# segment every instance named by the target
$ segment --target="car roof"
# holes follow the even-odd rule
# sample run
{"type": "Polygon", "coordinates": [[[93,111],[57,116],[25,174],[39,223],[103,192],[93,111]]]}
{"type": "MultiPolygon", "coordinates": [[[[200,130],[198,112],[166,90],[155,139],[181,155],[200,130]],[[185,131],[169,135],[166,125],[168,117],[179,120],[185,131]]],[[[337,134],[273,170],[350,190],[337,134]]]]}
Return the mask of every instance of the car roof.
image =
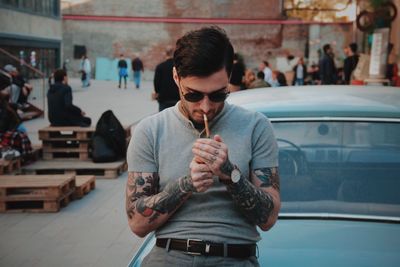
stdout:
{"type": "Polygon", "coordinates": [[[245,108],[258,111],[264,113],[270,118],[291,118],[295,117],[299,118],[316,117],[341,117],[400,118],[400,88],[381,86],[342,86],[317,85],[313,86],[294,86],[253,89],[232,93],[227,100],[229,103],[236,104],[245,108]]]}

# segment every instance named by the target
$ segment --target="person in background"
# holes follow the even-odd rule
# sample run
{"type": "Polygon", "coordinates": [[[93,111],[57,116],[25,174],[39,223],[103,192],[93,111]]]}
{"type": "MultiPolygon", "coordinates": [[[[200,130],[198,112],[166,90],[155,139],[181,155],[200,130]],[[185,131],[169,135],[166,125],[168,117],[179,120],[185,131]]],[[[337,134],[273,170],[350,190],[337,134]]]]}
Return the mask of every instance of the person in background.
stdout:
{"type": "Polygon", "coordinates": [[[229,84],[228,88],[230,92],[234,92],[243,89],[244,85],[243,84],[243,79],[245,72],[245,66],[243,60],[239,54],[235,52],[234,57],[233,66],[229,84]]]}
{"type": "Polygon", "coordinates": [[[159,104],[159,112],[167,108],[174,106],[180,99],[179,94],[179,90],[173,78],[173,68],[174,64],[172,56],[173,54],[173,49],[168,49],[166,52],[166,60],[161,63],[156,67],[154,79],[153,81],[155,93],[153,99],[157,100],[159,104]]]}
{"type": "Polygon", "coordinates": [[[260,239],[257,227],[264,231],[269,230],[277,220],[280,206],[278,159],[278,147],[270,121],[260,113],[252,111],[227,103],[229,77],[232,70],[234,50],[228,37],[222,29],[215,27],[208,27],[186,33],[175,44],[173,77],[180,91],[180,101],[173,107],[141,120],[134,129],[127,155],[128,169],[128,176],[126,188],[126,211],[129,225],[133,233],[143,237],[154,230],[157,239],[153,248],[142,262],[142,266],[202,266],[206,261],[208,266],[259,266],[257,259],[257,243],[260,239]]]}
{"type": "Polygon", "coordinates": [[[310,84],[312,85],[316,85],[320,84],[319,70],[318,65],[314,64],[312,64],[308,73],[310,78],[310,84]]]}
{"type": "Polygon", "coordinates": [[[251,83],[255,81],[256,80],[256,76],[253,70],[249,69],[248,68],[245,72],[244,81],[244,85],[246,89],[250,88],[251,83]]]}
{"type": "Polygon", "coordinates": [[[356,69],[358,63],[359,57],[357,53],[357,49],[358,47],[356,43],[352,43],[348,45],[350,46],[345,47],[344,52],[346,56],[343,67],[344,80],[344,84],[350,84],[353,71],[356,69]]]}
{"type": "Polygon", "coordinates": [[[127,89],[127,83],[128,69],[128,65],[125,59],[123,54],[120,55],[120,60],[118,61],[118,65],[119,83],[118,88],[121,88],[121,82],[122,78],[124,79],[124,83],[125,87],[123,88],[127,89]]]}
{"type": "Polygon", "coordinates": [[[324,53],[319,63],[319,72],[321,83],[321,84],[326,85],[333,85],[337,83],[337,70],[334,61],[334,57],[333,50],[330,45],[331,44],[325,44],[323,47],[323,51],[324,53]]]}
{"type": "Polygon", "coordinates": [[[293,69],[294,73],[293,85],[297,85],[299,86],[304,85],[304,81],[307,76],[307,69],[305,63],[304,65],[304,60],[301,56],[293,69]]]}
{"type": "Polygon", "coordinates": [[[22,156],[23,162],[31,160],[32,150],[31,142],[27,134],[26,128],[22,125],[21,120],[16,112],[9,104],[6,96],[0,94],[0,151],[1,153],[0,158],[9,160],[17,157],[22,156]]]}
{"type": "Polygon", "coordinates": [[[73,104],[72,90],[68,83],[68,78],[66,72],[61,69],[57,69],[53,74],[54,83],[51,85],[49,90],[47,94],[48,106],[48,114],[49,120],[52,126],[74,126],[89,127],[91,124],[91,119],[85,116],[86,114],[78,107],[73,104]]]}
{"type": "Polygon", "coordinates": [[[139,57],[135,57],[132,61],[132,67],[134,82],[137,90],[138,89],[140,88],[141,80],[141,75],[144,71],[144,68],[143,63],[139,57]]]}
{"type": "Polygon", "coordinates": [[[394,52],[394,47],[393,43],[389,43],[388,46],[388,59],[386,69],[386,75],[385,73],[386,79],[388,79],[390,81],[390,85],[393,86],[399,86],[400,81],[399,80],[399,70],[398,65],[396,61],[396,56],[394,52]]]}
{"type": "Polygon", "coordinates": [[[260,88],[267,87],[271,87],[271,85],[267,83],[264,79],[265,78],[264,73],[265,72],[260,71],[258,72],[257,73],[257,79],[250,84],[249,89],[260,88]]]}
{"type": "Polygon", "coordinates": [[[270,85],[272,86],[270,87],[279,87],[279,83],[277,79],[277,77],[279,73],[279,71],[275,70],[273,71],[272,72],[272,76],[270,85]]]}
{"type": "Polygon", "coordinates": [[[259,66],[259,71],[263,71],[264,73],[264,80],[268,83],[272,85],[272,71],[270,67],[268,61],[262,61],[259,66]]]}
{"type": "Polygon", "coordinates": [[[27,102],[30,94],[33,89],[33,86],[27,82],[24,78],[14,66],[10,64],[9,64],[4,67],[4,69],[11,77],[11,85],[10,98],[10,102],[16,106],[16,108],[23,110],[30,106],[27,102]]]}
{"type": "Polygon", "coordinates": [[[276,78],[279,85],[277,86],[281,87],[284,86],[288,86],[285,74],[281,72],[278,72],[276,78]]]}
{"type": "Polygon", "coordinates": [[[88,87],[90,86],[91,72],[91,64],[89,59],[86,54],[82,56],[80,70],[82,74],[81,81],[82,79],[82,87],[88,87]]]}

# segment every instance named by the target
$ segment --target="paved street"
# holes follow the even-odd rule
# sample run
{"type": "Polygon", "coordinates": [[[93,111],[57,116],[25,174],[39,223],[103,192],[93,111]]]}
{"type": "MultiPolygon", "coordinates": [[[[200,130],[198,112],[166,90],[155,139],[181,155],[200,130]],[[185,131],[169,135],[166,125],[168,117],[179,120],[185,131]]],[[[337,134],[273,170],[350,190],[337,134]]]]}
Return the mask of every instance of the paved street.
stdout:
{"type": "MultiPolygon", "coordinates": [[[[123,173],[117,180],[96,180],[96,189],[80,200],[74,201],[57,213],[41,213],[0,214],[0,266],[111,266],[125,266],[143,240],[133,236],[128,227],[125,212],[125,199],[124,190],[127,177],[127,173],[123,173]]],[[[112,109],[123,125],[131,124],[148,115],[154,113],[159,109],[157,103],[150,100],[152,81],[145,81],[140,90],[133,89],[133,84],[126,90],[117,88],[117,82],[101,81],[92,81],[92,86],[87,89],[80,88],[79,81],[73,78],[70,82],[74,91],[74,103],[82,108],[93,121],[94,126],[104,110],[112,109]]],[[[31,139],[34,144],[39,142],[37,134],[38,129],[49,125],[48,120],[44,119],[36,119],[25,123],[31,139]]]]}

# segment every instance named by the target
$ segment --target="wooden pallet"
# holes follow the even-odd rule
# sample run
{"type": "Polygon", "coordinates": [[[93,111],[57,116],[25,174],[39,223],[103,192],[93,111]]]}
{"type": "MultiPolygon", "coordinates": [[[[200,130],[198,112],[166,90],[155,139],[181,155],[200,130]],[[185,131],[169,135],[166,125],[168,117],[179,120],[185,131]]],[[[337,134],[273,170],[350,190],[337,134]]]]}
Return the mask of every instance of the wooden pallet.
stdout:
{"type": "Polygon", "coordinates": [[[75,175],[9,175],[1,177],[0,182],[0,212],[55,212],[59,211],[61,207],[68,205],[75,190],[75,175]]]}
{"type": "Polygon", "coordinates": [[[94,132],[95,129],[92,127],[80,127],[76,126],[64,127],[60,127],[50,126],[39,130],[39,139],[42,140],[53,140],[51,141],[60,140],[84,140],[89,141],[94,132]]]}
{"type": "Polygon", "coordinates": [[[95,176],[91,175],[87,176],[76,176],[75,183],[75,190],[73,195],[73,199],[79,199],[83,197],[84,195],[89,193],[90,191],[95,189],[95,176]]]}
{"type": "MultiPolygon", "coordinates": [[[[60,127],[50,126],[39,130],[39,139],[41,140],[54,141],[58,140],[67,141],[89,141],[95,131],[95,127],[84,127],[72,126],[60,127]]],[[[127,138],[131,136],[131,126],[124,126],[127,138]]]]}
{"type": "Polygon", "coordinates": [[[76,161],[54,160],[49,161],[39,161],[29,165],[22,168],[22,172],[28,174],[63,174],[86,175],[93,175],[97,178],[104,178],[111,179],[118,178],[119,175],[126,170],[126,160],[121,160],[116,162],[106,163],[95,163],[91,161],[76,161]]]}
{"type": "Polygon", "coordinates": [[[88,160],[89,158],[89,141],[67,140],[61,140],[51,141],[43,140],[43,159],[48,160],[59,158],[71,159],[88,160]]]}
{"type": "Polygon", "coordinates": [[[2,175],[6,173],[11,173],[15,171],[18,171],[21,167],[21,159],[19,158],[15,158],[17,159],[9,160],[0,159],[0,175],[2,175]]]}

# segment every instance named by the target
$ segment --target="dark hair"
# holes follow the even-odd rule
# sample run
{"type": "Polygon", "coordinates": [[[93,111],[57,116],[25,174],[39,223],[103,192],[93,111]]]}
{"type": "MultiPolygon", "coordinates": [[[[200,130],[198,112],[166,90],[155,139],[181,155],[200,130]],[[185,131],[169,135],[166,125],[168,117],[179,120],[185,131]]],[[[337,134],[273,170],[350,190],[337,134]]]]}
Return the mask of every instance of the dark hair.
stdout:
{"type": "Polygon", "coordinates": [[[58,69],[54,72],[53,77],[54,75],[54,81],[57,82],[61,82],[63,81],[65,76],[67,76],[67,73],[62,69],[58,69]]]}
{"type": "Polygon", "coordinates": [[[349,47],[353,53],[356,53],[358,48],[358,45],[355,43],[351,43],[349,46],[349,47]]]}
{"type": "Polygon", "coordinates": [[[265,75],[263,71],[259,71],[258,73],[257,71],[257,78],[260,79],[264,80],[265,79],[265,75]]]}
{"type": "Polygon", "coordinates": [[[233,63],[233,48],[231,43],[225,32],[220,28],[215,26],[213,27],[208,27],[186,33],[184,36],[177,40],[174,55],[174,65],[179,76],[184,77],[192,76],[207,77],[223,68],[224,67],[229,77],[231,72],[233,63]]]}
{"type": "Polygon", "coordinates": [[[281,72],[280,71],[277,75],[277,80],[279,84],[279,86],[287,86],[287,83],[285,75],[281,72]]]}
{"type": "Polygon", "coordinates": [[[264,65],[267,67],[269,67],[269,65],[268,61],[263,61],[264,65]]]}
{"type": "Polygon", "coordinates": [[[331,47],[330,48],[330,44],[326,44],[323,46],[323,50],[325,54],[326,54],[331,47]]]}

